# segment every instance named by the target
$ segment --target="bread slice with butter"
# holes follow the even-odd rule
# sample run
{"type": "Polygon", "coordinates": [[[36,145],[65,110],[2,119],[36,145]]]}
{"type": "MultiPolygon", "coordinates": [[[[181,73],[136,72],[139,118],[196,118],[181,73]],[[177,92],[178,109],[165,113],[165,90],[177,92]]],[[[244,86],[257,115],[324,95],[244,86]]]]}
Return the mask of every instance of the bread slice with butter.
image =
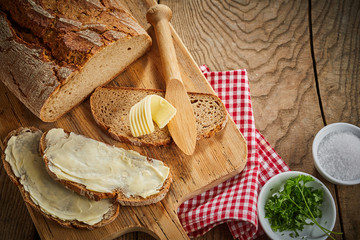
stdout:
{"type": "Polygon", "coordinates": [[[106,198],[114,198],[122,205],[140,206],[155,203],[163,199],[170,188],[171,182],[170,168],[161,161],[145,157],[134,151],[120,148],[103,143],[72,132],[66,132],[60,128],[56,128],[45,132],[41,138],[40,145],[40,151],[44,159],[48,172],[53,178],[72,190],[93,200],[100,200],[106,198]]]}
{"type": "Polygon", "coordinates": [[[65,227],[71,227],[87,229],[91,229],[103,226],[113,221],[117,216],[119,212],[119,204],[108,199],[100,201],[93,201],[76,193],[66,188],[61,184],[53,180],[49,175],[46,170],[44,162],[39,152],[39,145],[42,132],[38,129],[32,128],[20,128],[11,132],[4,141],[4,150],[2,154],[3,166],[10,178],[18,187],[22,195],[25,202],[41,213],[47,218],[55,221],[65,227]]]}
{"type": "MultiPolygon", "coordinates": [[[[161,90],[118,87],[98,87],[90,97],[90,103],[92,114],[96,122],[104,129],[108,132],[110,136],[116,140],[129,143],[140,146],[144,145],[151,146],[158,146],[167,145],[172,142],[170,134],[167,127],[161,129],[155,125],[155,131],[149,134],[137,137],[134,137],[131,132],[129,119],[130,109],[136,104],[149,95],[154,95],[165,96],[165,91],[161,90]]],[[[227,111],[221,100],[216,95],[210,94],[188,92],[193,107],[197,126],[197,140],[204,138],[210,137],[224,128],[227,122],[227,111]]]]}

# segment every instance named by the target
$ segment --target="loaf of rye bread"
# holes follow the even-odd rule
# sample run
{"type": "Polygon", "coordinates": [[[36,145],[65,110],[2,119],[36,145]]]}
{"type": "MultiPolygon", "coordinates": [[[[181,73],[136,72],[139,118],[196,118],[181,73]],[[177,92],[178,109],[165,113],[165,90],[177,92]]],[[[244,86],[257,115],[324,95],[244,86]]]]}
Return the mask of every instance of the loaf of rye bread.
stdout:
{"type": "MultiPolygon", "coordinates": [[[[39,144],[42,133],[40,130],[33,127],[27,128],[20,128],[9,133],[4,142],[4,148],[2,152],[2,160],[4,168],[10,178],[17,186],[23,197],[24,201],[47,218],[56,222],[65,227],[71,227],[91,230],[95,228],[103,226],[113,221],[117,216],[119,212],[119,204],[115,202],[106,203],[109,207],[107,212],[102,217],[101,221],[94,224],[90,224],[77,220],[77,216],[69,211],[69,215],[74,217],[76,219],[67,220],[61,219],[47,212],[47,210],[43,210],[44,206],[38,203],[39,199],[38,196],[32,196],[30,193],[30,187],[26,185],[30,180],[36,185],[38,190],[41,190],[41,184],[46,184],[51,187],[50,192],[59,197],[58,201],[52,202],[51,207],[56,208],[65,201],[66,196],[72,196],[79,201],[84,201],[86,206],[91,203],[96,203],[65,188],[59,183],[53,180],[47,173],[41,156],[39,152],[39,144]],[[20,160],[18,164],[10,163],[9,159],[19,157],[14,153],[12,148],[15,146],[20,148],[26,157],[20,160]],[[38,173],[32,174],[27,173],[26,169],[30,165],[37,169],[38,173]],[[34,177],[37,175],[42,176],[42,183],[37,183],[34,177]],[[13,137],[19,137],[19,139],[11,142],[8,141],[13,137]],[[27,138],[20,138],[26,134],[31,134],[31,137],[27,138]],[[31,155],[36,155],[33,159],[31,155]]],[[[67,202],[67,204],[78,204],[75,200],[74,202],[67,202]]],[[[48,192],[41,195],[45,198],[49,194],[48,192]]],[[[71,209],[69,205],[66,208],[71,209]]]]}
{"type": "MultiPolygon", "coordinates": [[[[98,87],[90,97],[90,103],[92,114],[96,122],[104,129],[116,140],[129,143],[136,145],[158,146],[167,145],[172,142],[170,134],[166,126],[161,129],[155,124],[155,131],[149,134],[138,137],[134,137],[131,133],[130,126],[129,115],[131,107],[140,101],[148,95],[155,94],[164,97],[166,92],[162,90],[149,89],[114,87],[98,87]]],[[[228,120],[227,111],[221,100],[216,95],[210,94],[189,92],[188,94],[193,107],[196,120],[197,130],[197,140],[204,138],[210,137],[224,128],[228,120]]]]}
{"type": "Polygon", "coordinates": [[[83,100],[97,87],[107,83],[134,61],[145,53],[151,47],[151,38],[124,7],[116,0],[91,1],[83,0],[58,1],[44,0],[35,1],[31,0],[0,0],[0,79],[24,105],[42,120],[46,122],[53,122],[83,100]]]}
{"type": "MultiPolygon", "coordinates": [[[[110,149],[123,150],[123,154],[129,156],[130,165],[136,165],[136,161],[147,161],[150,165],[155,167],[154,162],[160,162],[160,161],[132,153],[131,151],[118,148],[88,138],[84,136],[64,131],[62,132],[60,137],[56,137],[56,140],[51,140],[47,138],[49,131],[53,131],[57,129],[52,129],[43,134],[40,141],[40,152],[44,159],[46,168],[50,176],[55,180],[59,182],[68,188],[92,200],[99,200],[109,198],[115,198],[120,205],[127,206],[140,206],[152,204],[161,201],[166,195],[170,188],[172,180],[170,169],[167,177],[159,188],[157,193],[144,197],[134,195],[130,196],[126,196],[121,188],[115,188],[110,191],[97,191],[89,189],[86,185],[83,184],[83,178],[75,172],[67,168],[66,164],[63,160],[68,156],[61,155],[59,160],[54,164],[52,157],[60,154],[54,153],[49,153],[51,146],[59,143],[62,149],[66,148],[65,144],[57,141],[69,138],[71,134],[75,135],[76,139],[72,139],[70,147],[67,151],[71,157],[75,156],[77,157],[79,152],[85,150],[85,154],[81,155],[85,164],[81,164],[81,174],[90,174],[94,182],[102,188],[103,185],[107,183],[107,179],[111,173],[108,171],[103,175],[95,176],[98,166],[108,164],[107,159],[111,158],[117,161],[122,161],[115,157],[108,155],[106,151],[110,149]],[[83,140],[95,142],[102,150],[107,149],[103,152],[98,151],[92,154],[86,151],[87,147],[83,145],[89,145],[84,143],[77,145],[76,140],[83,140]],[[94,165],[88,158],[101,156],[94,165]],[[55,170],[57,170],[69,177],[68,179],[64,178],[64,175],[59,176],[55,170]]],[[[139,176],[146,174],[147,170],[143,171],[138,171],[135,173],[139,176]]],[[[126,174],[122,169],[116,177],[126,174]]],[[[140,182],[138,180],[135,184],[140,185],[144,183],[144,181],[140,182]]],[[[71,162],[70,165],[74,166],[77,162],[71,162]]],[[[112,169],[116,167],[112,165],[108,167],[112,169]]],[[[165,163],[162,163],[165,168],[168,168],[165,163]]],[[[127,176],[124,181],[129,181],[127,176]]],[[[115,177],[109,180],[113,182],[115,177]]]]}

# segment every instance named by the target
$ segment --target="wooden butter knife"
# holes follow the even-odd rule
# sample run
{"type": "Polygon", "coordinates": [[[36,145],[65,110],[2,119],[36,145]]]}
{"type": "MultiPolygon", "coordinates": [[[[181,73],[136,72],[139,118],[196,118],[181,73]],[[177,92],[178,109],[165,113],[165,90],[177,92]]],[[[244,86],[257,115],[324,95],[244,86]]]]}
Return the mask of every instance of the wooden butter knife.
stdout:
{"type": "Polygon", "coordinates": [[[166,88],[165,99],[171,103],[176,108],[177,112],[173,119],[169,122],[168,127],[170,133],[176,145],[187,155],[192,155],[195,149],[196,141],[196,122],[193,109],[189,98],[183,83],[180,72],[170,28],[169,22],[172,16],[172,12],[170,8],[162,4],[158,4],[148,9],[146,17],[148,21],[154,28],[156,37],[158,44],[162,67],[166,84],[166,88]]]}

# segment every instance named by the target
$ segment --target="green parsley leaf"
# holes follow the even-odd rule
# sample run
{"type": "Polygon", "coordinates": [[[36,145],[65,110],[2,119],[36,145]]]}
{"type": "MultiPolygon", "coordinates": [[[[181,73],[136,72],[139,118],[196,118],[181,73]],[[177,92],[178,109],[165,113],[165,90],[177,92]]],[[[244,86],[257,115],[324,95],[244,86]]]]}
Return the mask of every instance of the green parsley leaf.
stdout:
{"type": "Polygon", "coordinates": [[[328,236],[334,239],[329,233],[339,234],[343,233],[339,233],[333,232],[319,225],[315,218],[321,218],[322,214],[320,207],[323,202],[323,191],[306,185],[306,183],[314,181],[312,177],[308,175],[301,175],[288,179],[285,184],[283,190],[272,195],[267,201],[265,207],[265,218],[268,218],[272,229],[274,232],[279,231],[281,232],[287,230],[293,231],[290,235],[292,237],[298,237],[299,235],[298,231],[302,231],[305,225],[311,225],[315,224],[321,228],[328,236]]]}

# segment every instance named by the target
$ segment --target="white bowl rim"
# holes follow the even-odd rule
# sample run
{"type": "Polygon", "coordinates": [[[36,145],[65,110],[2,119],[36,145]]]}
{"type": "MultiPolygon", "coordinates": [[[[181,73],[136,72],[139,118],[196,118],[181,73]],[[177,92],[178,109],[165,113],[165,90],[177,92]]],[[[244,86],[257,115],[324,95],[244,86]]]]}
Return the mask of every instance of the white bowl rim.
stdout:
{"type": "MultiPolygon", "coordinates": [[[[268,222],[265,218],[261,218],[260,216],[265,216],[265,209],[263,209],[259,206],[260,200],[264,202],[268,199],[264,199],[264,195],[266,194],[266,191],[270,190],[273,183],[276,179],[280,177],[285,175],[289,175],[286,179],[297,176],[302,175],[307,175],[313,177],[315,181],[319,183],[324,191],[324,196],[327,195],[331,198],[329,198],[330,206],[330,210],[328,211],[333,211],[334,215],[334,218],[329,220],[330,221],[331,221],[329,230],[331,230],[332,231],[335,225],[336,221],[336,207],[334,199],[331,193],[327,187],[317,178],[310,174],[304,172],[298,171],[286,171],[273,176],[270,180],[268,180],[262,188],[258,197],[258,210],[257,208],[258,218],[260,223],[264,231],[267,235],[269,237],[272,239],[277,239],[278,235],[276,235],[276,233],[272,231],[271,227],[268,222]]],[[[324,238],[316,238],[319,240],[323,239],[327,239],[327,236],[324,236],[324,238]]]]}
{"type": "Polygon", "coordinates": [[[321,175],[327,180],[332,183],[342,185],[353,185],[360,184],[360,179],[346,181],[335,178],[326,172],[319,163],[318,157],[317,156],[317,152],[318,146],[322,139],[327,135],[332,132],[334,127],[341,126],[346,127],[344,128],[354,129],[360,133],[360,128],[352,124],[343,122],[339,122],[335,123],[332,123],[325,126],[317,133],[313,141],[312,148],[312,153],[315,165],[316,168],[321,175]],[[321,135],[326,134],[323,136],[321,135]]]}

